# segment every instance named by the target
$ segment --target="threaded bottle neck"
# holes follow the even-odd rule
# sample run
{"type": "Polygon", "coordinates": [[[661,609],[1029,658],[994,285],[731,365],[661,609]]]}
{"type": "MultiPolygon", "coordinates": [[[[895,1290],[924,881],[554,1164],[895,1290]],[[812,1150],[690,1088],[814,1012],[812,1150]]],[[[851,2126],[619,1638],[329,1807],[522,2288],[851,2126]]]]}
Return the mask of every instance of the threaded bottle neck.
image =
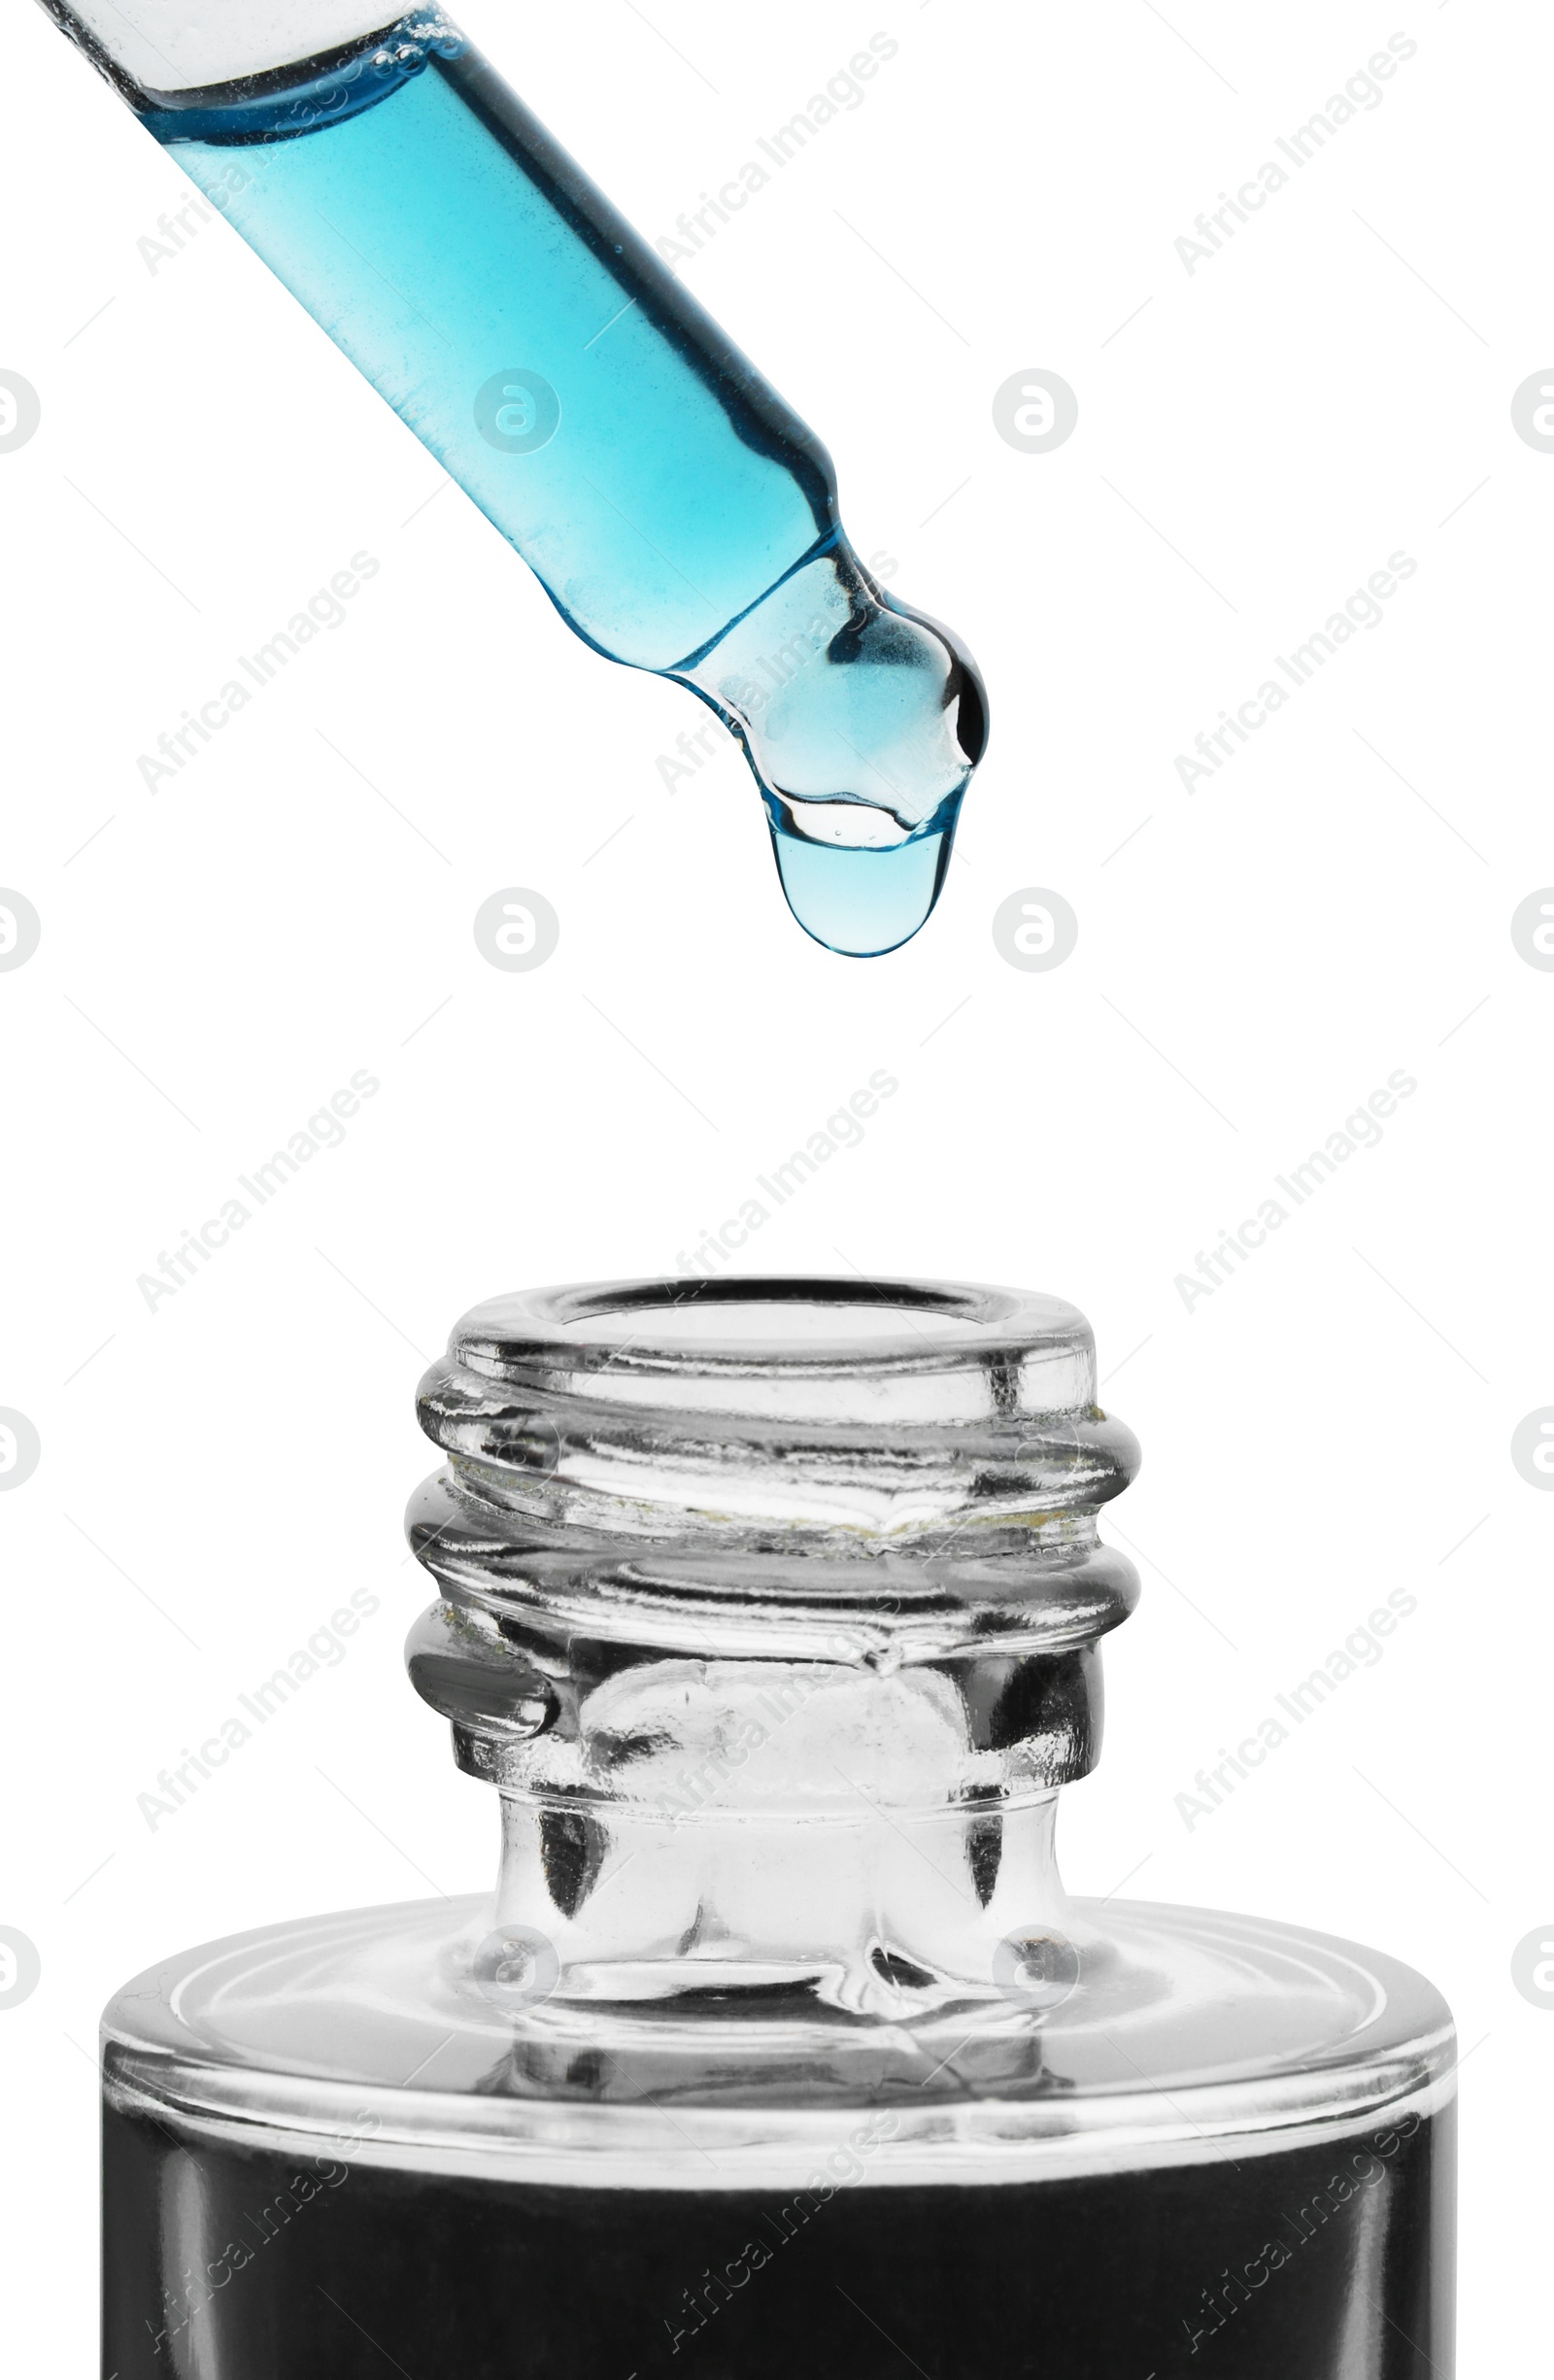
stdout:
{"type": "Polygon", "coordinates": [[[1132,1437],[1096,1408],[1092,1335],[1071,1307],[1018,1293],[928,1282],[729,1279],[608,1284],[502,1299],[468,1315],[421,1387],[422,1425],[450,1459],[411,1505],[410,1543],[442,1591],[410,1639],[416,1687],[451,1720],[459,1763],[514,1796],[693,1816],[675,1779],[713,1774],[718,1809],[856,1817],[856,1789],[895,1810],[996,1809],[1042,1797],[1093,1766],[1100,1741],[1099,1639],[1132,1609],[1137,1583],[1130,1564],[1098,1542],[1096,1514],[1137,1467],[1132,1437]],[[827,1728],[868,1753],[855,1790],[814,1748],[827,1728]],[[760,1728],[770,1739],[750,1770],[730,1752],[760,1728]],[[806,1718],[769,1731],[764,1703],[806,1718]]]}

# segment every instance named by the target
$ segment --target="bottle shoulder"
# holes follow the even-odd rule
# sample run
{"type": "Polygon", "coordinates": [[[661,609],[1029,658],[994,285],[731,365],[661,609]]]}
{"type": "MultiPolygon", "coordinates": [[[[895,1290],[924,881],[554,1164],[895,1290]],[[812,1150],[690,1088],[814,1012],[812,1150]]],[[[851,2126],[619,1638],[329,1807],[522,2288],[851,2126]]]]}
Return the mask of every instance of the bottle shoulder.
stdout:
{"type": "Polygon", "coordinates": [[[1451,2015],[1433,1985],[1398,1961],[1355,1944],[1259,1918],[1146,1903],[1070,1903],[1071,1982],[1054,2006],[1000,2001],[899,2022],[849,2014],[784,1986],[637,2001],[502,2004],[483,1979],[491,1903],[477,1896],[309,1918],[186,1951],[126,1984],[104,2015],[104,2078],[110,2105],[255,2147],[324,2145],[358,2161],[516,2180],[701,2189],[802,2179],[851,2140],[872,2182],[1009,2178],[1246,2154],[1439,2108],[1453,2088],[1451,2015]]]}

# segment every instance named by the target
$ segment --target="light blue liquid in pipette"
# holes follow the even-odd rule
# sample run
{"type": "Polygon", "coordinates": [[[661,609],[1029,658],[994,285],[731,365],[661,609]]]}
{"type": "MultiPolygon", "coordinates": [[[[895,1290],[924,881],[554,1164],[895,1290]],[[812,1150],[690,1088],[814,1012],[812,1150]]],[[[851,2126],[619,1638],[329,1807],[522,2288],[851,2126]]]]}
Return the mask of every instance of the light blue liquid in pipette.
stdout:
{"type": "Polygon", "coordinates": [[[611,659],[680,679],[711,705],[741,740],[761,788],[789,905],[809,933],[835,951],[867,956],[895,947],[919,930],[942,886],[961,800],[986,738],[986,701],[974,663],[949,632],[887,597],[853,553],[837,519],[834,475],[826,450],[457,32],[432,10],[358,50],[207,92],[142,98],[147,124],[529,563],[573,629],[611,659]]]}

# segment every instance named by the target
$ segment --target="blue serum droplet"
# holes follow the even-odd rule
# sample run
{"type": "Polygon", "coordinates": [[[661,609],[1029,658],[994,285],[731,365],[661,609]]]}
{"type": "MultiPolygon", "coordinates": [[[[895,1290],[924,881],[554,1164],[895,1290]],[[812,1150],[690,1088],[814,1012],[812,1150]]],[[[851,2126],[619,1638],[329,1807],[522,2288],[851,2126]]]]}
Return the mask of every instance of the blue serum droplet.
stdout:
{"type": "Polygon", "coordinates": [[[812,937],[833,951],[847,956],[879,957],[914,937],[934,907],[948,868],[961,798],[958,794],[944,804],[934,820],[897,845],[876,848],[825,844],[794,833],[784,820],[772,819],[773,846],[783,889],[794,917],[812,937]]]}
{"type": "Polygon", "coordinates": [[[781,880],[793,913],[813,936],[840,954],[874,957],[899,946],[925,924],[944,882],[962,799],[987,741],[987,699],[975,663],[949,630],[886,595],[839,531],[712,643],[684,674],[739,737],[763,791],[781,880]]]}
{"type": "MultiPolygon", "coordinates": [[[[436,7],[359,46],[216,89],[137,95],[144,121],[532,567],[566,623],[601,655],[688,684],[742,741],[768,808],[783,885],[795,917],[830,949],[865,956],[895,947],[923,925],[941,886],[959,804],[984,745],[987,706],[975,665],[951,633],[891,598],[859,561],[839,525],[834,469],[824,446],[702,310],[661,255],[639,237],[436,7]]],[[[514,656],[521,699],[543,696],[543,656],[514,656]]]]}

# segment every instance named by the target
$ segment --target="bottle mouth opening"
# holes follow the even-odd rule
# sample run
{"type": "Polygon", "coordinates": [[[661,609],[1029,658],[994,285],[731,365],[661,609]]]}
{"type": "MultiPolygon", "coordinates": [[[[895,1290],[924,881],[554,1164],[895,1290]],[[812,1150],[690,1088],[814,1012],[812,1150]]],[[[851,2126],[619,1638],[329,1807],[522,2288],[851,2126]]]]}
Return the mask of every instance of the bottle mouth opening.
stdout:
{"type": "Polygon", "coordinates": [[[906,1336],[931,1344],[964,1338],[964,1317],[927,1301],[873,1303],[825,1296],[818,1285],[794,1284],[797,1293],[764,1297],[761,1284],[729,1280],[705,1283],[705,1294],[686,1296],[673,1305],[590,1306],[562,1320],[561,1329],[588,1341],[635,1346],[647,1340],[656,1350],[716,1353],[725,1349],[823,1356],[829,1350],[863,1352],[878,1342],[901,1343],[906,1336]]]}
{"type": "Polygon", "coordinates": [[[465,1373],[537,1394],[675,1411],[880,1427],[963,1426],[1092,1411],[1095,1398],[1095,1345],[1084,1316],[1062,1300],[1030,1293],[939,1280],[759,1275],[625,1280],[522,1292],[473,1309],[451,1335],[448,1360],[465,1373]]]}

